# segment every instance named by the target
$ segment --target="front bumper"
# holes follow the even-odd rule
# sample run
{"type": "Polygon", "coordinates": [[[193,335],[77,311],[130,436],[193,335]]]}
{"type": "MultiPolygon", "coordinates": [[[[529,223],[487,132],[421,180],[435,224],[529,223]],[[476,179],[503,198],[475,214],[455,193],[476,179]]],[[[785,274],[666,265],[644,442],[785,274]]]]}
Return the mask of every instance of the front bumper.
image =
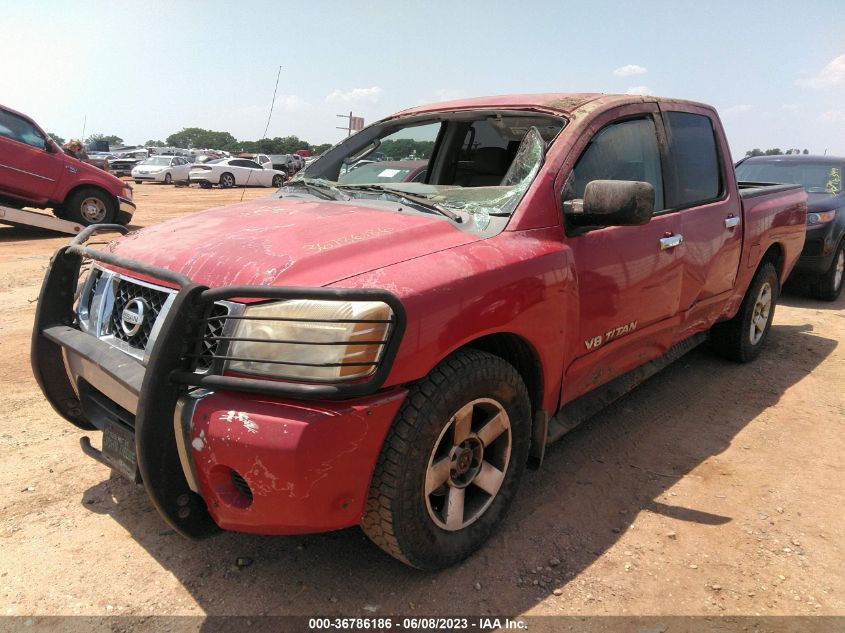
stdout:
{"type": "MultiPolygon", "coordinates": [[[[61,416],[84,429],[105,431],[104,438],[124,437],[120,450],[131,453],[125,460],[96,450],[83,438],[85,452],[144,485],[156,509],[171,526],[185,536],[199,538],[223,529],[273,534],[316,532],[347,527],[360,522],[375,462],[388,429],[407,394],[403,387],[379,391],[390,364],[369,383],[346,386],[300,385],[234,377],[192,374],[186,363],[186,340],[194,337],[208,301],[217,300],[227,289],[208,290],[180,275],[81,247],[78,242],[91,234],[86,230],[70,246],[60,249],[52,259],[41,290],[32,342],[32,367],[37,380],[48,401],[61,416]],[[180,286],[151,348],[147,364],[78,329],[72,300],[83,255],[180,286]]],[[[241,286],[231,290],[244,297],[291,290],[241,286]]]]}
{"type": "Polygon", "coordinates": [[[831,267],[838,243],[843,237],[843,230],[845,230],[845,224],[838,219],[822,225],[808,226],[804,246],[800,257],[794,269],[795,275],[817,275],[826,273],[831,267]]]}
{"type": "Polygon", "coordinates": [[[127,198],[121,196],[117,196],[118,206],[118,219],[120,224],[125,225],[132,219],[136,210],[136,206],[134,202],[127,198]]]}

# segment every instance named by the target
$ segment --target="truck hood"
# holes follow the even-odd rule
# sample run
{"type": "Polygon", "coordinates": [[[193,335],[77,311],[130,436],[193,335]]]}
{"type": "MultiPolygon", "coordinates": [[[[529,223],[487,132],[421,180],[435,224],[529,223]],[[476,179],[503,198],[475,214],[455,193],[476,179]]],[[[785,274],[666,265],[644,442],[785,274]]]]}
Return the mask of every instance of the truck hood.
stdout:
{"type": "Polygon", "coordinates": [[[394,211],[398,206],[383,202],[365,206],[351,202],[319,201],[291,198],[266,198],[194,214],[130,233],[108,247],[116,254],[183,274],[195,281],[211,287],[232,285],[325,286],[346,278],[438,251],[479,240],[479,236],[460,231],[446,218],[394,211]]]}

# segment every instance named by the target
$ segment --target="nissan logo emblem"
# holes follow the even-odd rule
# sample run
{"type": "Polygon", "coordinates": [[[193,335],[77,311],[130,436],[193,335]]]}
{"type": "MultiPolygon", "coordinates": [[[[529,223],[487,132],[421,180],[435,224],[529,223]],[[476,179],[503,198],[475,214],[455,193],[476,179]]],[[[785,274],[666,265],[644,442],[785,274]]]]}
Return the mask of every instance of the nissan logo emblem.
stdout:
{"type": "Polygon", "coordinates": [[[150,308],[149,304],[144,300],[140,298],[134,298],[127,302],[121,314],[120,322],[121,328],[128,337],[132,337],[140,331],[143,325],[147,313],[150,308]]]}

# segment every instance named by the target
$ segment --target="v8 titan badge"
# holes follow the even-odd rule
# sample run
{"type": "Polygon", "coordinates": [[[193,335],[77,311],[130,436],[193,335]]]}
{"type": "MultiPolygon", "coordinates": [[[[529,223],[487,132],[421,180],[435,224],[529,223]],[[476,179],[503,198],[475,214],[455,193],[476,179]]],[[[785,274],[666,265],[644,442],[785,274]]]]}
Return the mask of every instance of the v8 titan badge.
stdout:
{"type": "Polygon", "coordinates": [[[629,323],[609,330],[605,333],[596,336],[591,339],[585,341],[585,345],[588,350],[593,350],[601,346],[606,342],[610,341],[624,335],[634,331],[637,326],[637,321],[633,321],[629,323]]]}

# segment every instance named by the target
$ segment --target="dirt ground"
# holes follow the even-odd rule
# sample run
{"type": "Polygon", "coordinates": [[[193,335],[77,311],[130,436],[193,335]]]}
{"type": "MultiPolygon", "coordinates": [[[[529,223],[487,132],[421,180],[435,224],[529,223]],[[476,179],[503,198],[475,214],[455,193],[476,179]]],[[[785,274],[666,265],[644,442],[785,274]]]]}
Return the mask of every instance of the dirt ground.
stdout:
{"type": "MultiPolygon", "coordinates": [[[[716,358],[704,347],[697,349],[552,447],[541,470],[528,473],[506,522],[488,545],[464,564],[438,573],[420,573],[390,559],[355,529],[303,537],[264,537],[226,532],[203,542],[190,542],[171,532],[157,515],[142,489],[114,476],[79,450],[81,432],[59,418],[41,396],[29,368],[29,341],[38,288],[49,257],[68,238],[0,226],[0,431],[0,615],[344,614],[655,615],[845,615],[845,542],[842,525],[845,520],[845,348],[845,295],[832,305],[789,293],[782,298],[767,347],[755,363],[740,366],[716,358]]],[[[269,194],[269,190],[199,190],[148,184],[136,187],[137,227],[208,208],[269,194]]]]}

